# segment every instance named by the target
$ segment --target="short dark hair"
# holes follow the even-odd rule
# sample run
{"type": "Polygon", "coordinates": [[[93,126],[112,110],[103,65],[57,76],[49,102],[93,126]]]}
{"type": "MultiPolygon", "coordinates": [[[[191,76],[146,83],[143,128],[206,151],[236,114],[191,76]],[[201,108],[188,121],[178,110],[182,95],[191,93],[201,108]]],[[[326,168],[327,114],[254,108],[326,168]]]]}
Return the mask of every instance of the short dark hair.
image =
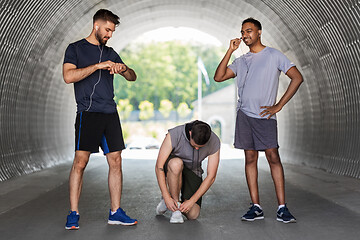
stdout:
{"type": "Polygon", "coordinates": [[[204,145],[209,141],[211,134],[211,130],[210,126],[207,123],[197,120],[193,122],[193,125],[191,131],[191,137],[197,145],[204,145]]]}
{"type": "Polygon", "coordinates": [[[251,17],[246,19],[242,22],[242,26],[243,25],[246,23],[253,23],[259,30],[263,30],[262,29],[261,23],[257,20],[251,17]]]}
{"type": "Polygon", "coordinates": [[[97,11],[93,17],[93,23],[95,23],[95,21],[100,20],[109,21],[117,25],[120,23],[119,18],[119,17],[110,11],[105,9],[101,9],[97,11]]]}

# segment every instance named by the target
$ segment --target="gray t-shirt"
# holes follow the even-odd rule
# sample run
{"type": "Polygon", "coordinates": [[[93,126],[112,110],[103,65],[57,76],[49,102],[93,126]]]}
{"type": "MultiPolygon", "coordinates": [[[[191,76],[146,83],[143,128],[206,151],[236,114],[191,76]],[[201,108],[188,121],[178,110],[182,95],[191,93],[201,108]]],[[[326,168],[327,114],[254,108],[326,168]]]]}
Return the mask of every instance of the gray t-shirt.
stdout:
{"type": "Polygon", "coordinates": [[[168,130],[171,137],[172,147],[172,151],[169,157],[177,157],[183,160],[184,165],[191,170],[198,176],[201,177],[202,173],[204,172],[201,166],[201,162],[207,157],[217,152],[220,148],[220,141],[216,134],[212,131],[209,141],[202,147],[197,150],[193,147],[191,145],[188,138],[185,129],[187,124],[184,124],[168,130]]]}
{"type": "MultiPolygon", "coordinates": [[[[259,108],[262,106],[272,106],[276,103],[277,91],[278,93],[279,78],[281,71],[285,73],[292,67],[295,66],[285,55],[278,50],[266,46],[262,51],[255,53],[249,52],[235,59],[228,67],[233,71],[237,78],[238,94],[238,99],[237,110],[242,110],[247,116],[255,118],[261,118],[266,119],[268,115],[261,117],[260,114],[264,109],[259,108]]],[[[276,119],[275,114],[271,118],[276,119]]]]}

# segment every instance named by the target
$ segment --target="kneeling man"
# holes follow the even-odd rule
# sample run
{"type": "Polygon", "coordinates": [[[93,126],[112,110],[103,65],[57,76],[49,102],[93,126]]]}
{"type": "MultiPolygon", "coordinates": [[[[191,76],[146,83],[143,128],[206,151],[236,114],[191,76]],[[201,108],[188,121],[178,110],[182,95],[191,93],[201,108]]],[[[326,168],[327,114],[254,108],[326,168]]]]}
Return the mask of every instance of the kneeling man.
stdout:
{"type": "Polygon", "coordinates": [[[158,182],[162,195],[162,199],[156,209],[156,215],[162,215],[168,210],[172,211],[170,223],[184,223],[182,213],[190,220],[195,219],[199,217],[202,197],[208,190],[215,180],[219,163],[220,147],[220,141],[216,134],[212,132],[210,126],[204,122],[197,120],[186,124],[178,126],[169,130],[161,146],[157,160],[155,170],[158,182]],[[202,176],[203,171],[201,165],[202,161],[208,156],[207,175],[203,181],[202,176]],[[180,190],[181,192],[181,203],[179,200],[180,190]]]}

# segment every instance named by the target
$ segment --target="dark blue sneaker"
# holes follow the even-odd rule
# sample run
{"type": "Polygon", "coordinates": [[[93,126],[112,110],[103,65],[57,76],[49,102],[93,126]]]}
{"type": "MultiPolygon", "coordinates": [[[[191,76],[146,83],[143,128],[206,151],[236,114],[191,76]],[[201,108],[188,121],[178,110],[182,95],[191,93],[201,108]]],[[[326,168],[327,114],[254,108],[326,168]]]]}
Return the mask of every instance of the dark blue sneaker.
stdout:
{"type": "Polygon", "coordinates": [[[292,215],[286,205],[285,203],[285,206],[281,208],[277,211],[277,221],[280,221],[286,223],[295,223],[296,221],[295,217],[292,215]]]}
{"type": "Polygon", "coordinates": [[[136,219],[132,219],[128,216],[126,215],[125,211],[122,210],[122,208],[119,208],[112,216],[111,211],[111,209],[109,215],[108,224],[117,225],[121,224],[122,225],[134,225],[138,223],[136,219]]]}
{"type": "Polygon", "coordinates": [[[251,203],[251,207],[250,208],[246,214],[242,216],[241,220],[246,221],[253,221],[259,219],[264,219],[264,217],[263,210],[251,203]]]}
{"type": "Polygon", "coordinates": [[[67,215],[67,220],[66,224],[65,229],[70,230],[75,230],[79,229],[79,225],[78,223],[80,216],[76,211],[70,211],[68,217],[67,215]]]}

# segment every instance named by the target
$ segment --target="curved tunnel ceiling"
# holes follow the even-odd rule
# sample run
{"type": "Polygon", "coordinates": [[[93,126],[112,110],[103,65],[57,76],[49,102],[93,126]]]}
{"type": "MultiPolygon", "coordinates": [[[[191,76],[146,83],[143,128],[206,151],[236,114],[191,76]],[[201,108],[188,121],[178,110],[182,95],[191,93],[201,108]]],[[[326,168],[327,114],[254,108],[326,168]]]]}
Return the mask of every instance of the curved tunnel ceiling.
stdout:
{"type": "MultiPolygon", "coordinates": [[[[73,158],[73,130],[75,106],[72,86],[63,83],[61,70],[64,51],[68,44],[88,35],[91,29],[92,16],[100,8],[108,8],[121,17],[121,24],[108,44],[118,50],[144,32],[166,26],[182,26],[195,28],[215,36],[226,46],[231,39],[239,35],[242,19],[251,16],[259,19],[263,25],[263,39],[266,44],[279,49],[295,62],[305,78],[304,83],[295,97],[290,101],[279,115],[281,153],[284,161],[296,164],[303,164],[354,177],[360,177],[359,148],[359,70],[360,48],[359,44],[360,10],[358,1],[291,1],[269,0],[211,0],[207,1],[195,0],[85,1],[0,1],[1,20],[0,25],[0,131],[0,180],[4,180],[63,162],[73,158]]],[[[285,91],[288,81],[281,81],[280,91],[285,91]]]]}

